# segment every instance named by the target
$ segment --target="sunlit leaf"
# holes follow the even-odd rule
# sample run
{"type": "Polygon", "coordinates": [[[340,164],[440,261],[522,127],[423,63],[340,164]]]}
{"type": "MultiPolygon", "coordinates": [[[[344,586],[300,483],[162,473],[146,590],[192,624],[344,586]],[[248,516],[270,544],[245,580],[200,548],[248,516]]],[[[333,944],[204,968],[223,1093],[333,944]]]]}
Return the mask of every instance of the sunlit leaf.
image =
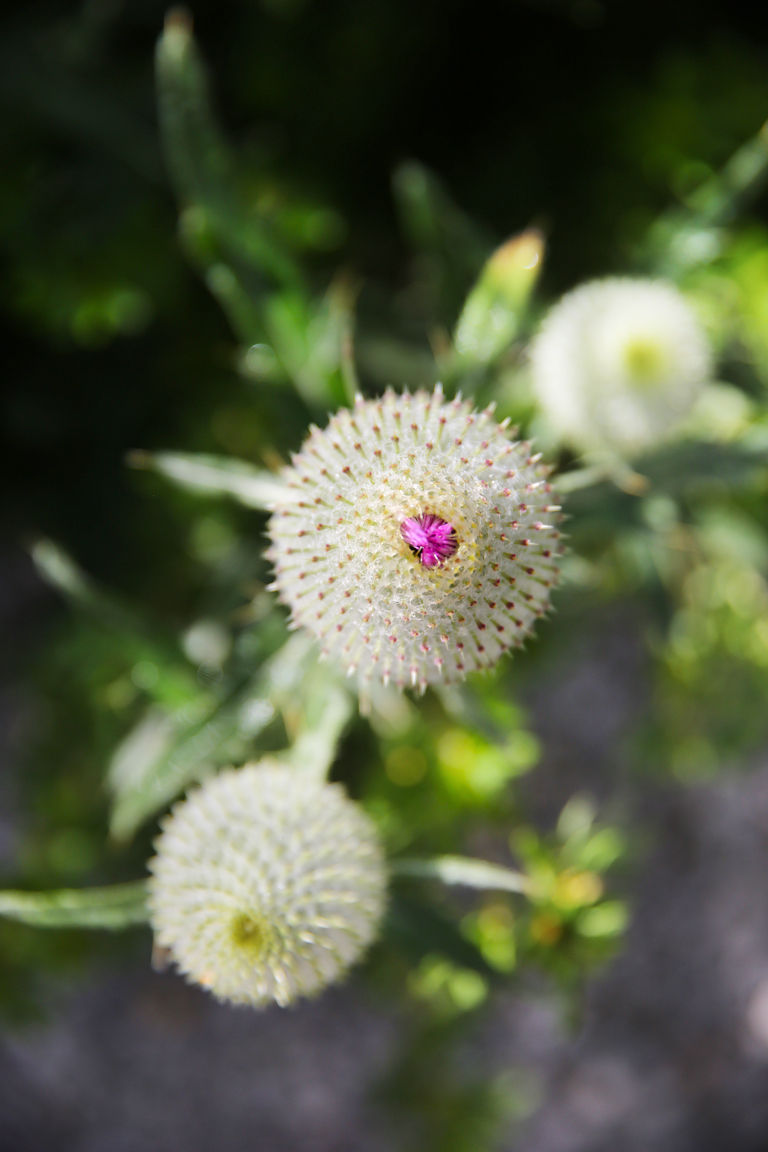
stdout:
{"type": "MultiPolygon", "coordinates": [[[[192,783],[201,780],[226,764],[242,762],[248,755],[255,739],[273,719],[282,702],[296,698],[296,690],[304,674],[303,664],[310,656],[312,639],[297,633],[238,690],[214,707],[197,713],[188,704],[170,715],[149,714],[129,735],[115,753],[107,776],[114,796],[110,825],[111,836],[119,840],[129,838],[142,823],[161,809],[192,783]]],[[[319,757],[329,754],[330,732],[320,724],[319,757]]],[[[340,725],[337,711],[336,718],[332,724],[340,725]]],[[[201,699],[200,708],[205,710],[205,701],[201,699]]]]}
{"type": "Polygon", "coordinates": [[[544,248],[543,236],[534,228],[513,237],[495,251],[487,261],[475,285],[467,297],[455,329],[454,344],[458,355],[469,362],[488,363],[507,348],[519,331],[530,296],[540,272],[544,248]]]}
{"type": "Polygon", "coordinates": [[[202,494],[227,494],[248,507],[264,510],[271,510],[277,502],[285,502],[297,499],[296,494],[276,477],[264,470],[259,470],[244,462],[205,454],[190,454],[171,452],[150,453],[134,452],[129,459],[132,466],[155,471],[167,477],[183,488],[202,494]]]}
{"type": "Polygon", "coordinates": [[[455,856],[441,856],[427,859],[414,859],[402,858],[391,861],[392,875],[422,879],[433,879],[449,885],[460,885],[475,888],[515,892],[526,894],[532,890],[531,878],[521,873],[477,859],[455,856]]]}

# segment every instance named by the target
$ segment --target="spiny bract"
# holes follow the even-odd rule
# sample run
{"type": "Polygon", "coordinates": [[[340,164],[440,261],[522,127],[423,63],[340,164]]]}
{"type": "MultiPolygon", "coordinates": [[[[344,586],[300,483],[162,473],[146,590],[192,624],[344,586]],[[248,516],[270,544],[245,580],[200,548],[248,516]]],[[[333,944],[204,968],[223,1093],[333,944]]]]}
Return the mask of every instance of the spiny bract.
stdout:
{"type": "Polygon", "coordinates": [[[372,677],[401,686],[457,681],[472,670],[493,665],[504,651],[520,644],[546,609],[558,572],[558,506],[553,504],[545,470],[527,443],[512,443],[490,409],[478,412],[460,398],[446,403],[439,385],[433,393],[387,393],[379,400],[357,400],[353,409],[336,412],[323,432],[315,427],[283,478],[295,497],[280,504],[269,523],[276,588],[291,609],[293,626],[305,626],[320,642],[323,651],[360,677],[362,695],[372,677]]]}
{"type": "Polygon", "coordinates": [[[315,782],[291,767],[266,761],[219,773],[174,808],[156,844],[157,856],[150,862],[149,901],[152,923],[159,945],[168,949],[180,970],[221,999],[262,1006],[274,1000],[283,1006],[301,996],[311,995],[338,979],[375,938],[383,911],[386,883],[384,860],[374,826],[359,806],[345,796],[339,785],[315,782]]]}
{"type": "Polygon", "coordinates": [[[627,278],[608,278],[583,285],[566,295],[549,313],[531,349],[534,392],[551,426],[562,439],[580,448],[609,448],[624,454],[650,447],[674,433],[691,410],[710,376],[711,359],[708,341],[690,307],[677,288],[667,282],[627,278]]]}

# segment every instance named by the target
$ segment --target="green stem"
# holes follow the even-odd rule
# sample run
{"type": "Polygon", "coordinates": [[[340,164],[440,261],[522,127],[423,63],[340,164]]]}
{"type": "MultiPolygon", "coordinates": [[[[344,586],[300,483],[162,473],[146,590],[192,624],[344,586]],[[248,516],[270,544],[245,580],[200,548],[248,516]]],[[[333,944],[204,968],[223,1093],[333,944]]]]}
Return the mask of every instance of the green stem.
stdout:
{"type": "Polygon", "coordinates": [[[148,912],[146,902],[146,881],[141,880],[101,888],[67,889],[41,892],[13,891],[0,891],[0,915],[37,927],[54,928],[94,928],[117,930],[148,922],[148,912]]]}

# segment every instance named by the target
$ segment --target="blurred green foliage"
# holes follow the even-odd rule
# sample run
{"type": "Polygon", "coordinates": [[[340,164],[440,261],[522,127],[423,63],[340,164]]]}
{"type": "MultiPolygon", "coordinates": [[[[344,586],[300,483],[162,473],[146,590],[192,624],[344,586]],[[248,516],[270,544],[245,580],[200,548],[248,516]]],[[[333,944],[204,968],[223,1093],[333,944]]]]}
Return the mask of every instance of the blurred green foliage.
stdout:
{"type": "MultiPolygon", "coordinates": [[[[634,605],[652,658],[653,700],[630,749],[635,766],[689,781],[740,760],[765,740],[768,711],[768,224],[762,192],[768,95],[764,37],[724,8],[704,22],[697,7],[583,2],[460,4],[291,0],[199,5],[194,17],[212,80],[182,12],[171,17],[158,50],[158,117],[151,66],[163,5],[90,2],[8,6],[0,25],[0,248],[8,387],[3,402],[7,534],[57,540],[32,548],[39,570],[67,599],[34,666],[22,661],[39,713],[20,783],[23,847],[4,888],[56,890],[123,883],[142,875],[159,813],[188,785],[223,765],[287,747],[327,762],[372,815],[394,860],[471,852],[473,844],[531,882],[526,896],[402,876],[395,882],[385,938],[368,967],[371,980],[406,1006],[416,1023],[384,1094],[422,1119],[423,1147],[448,1152],[491,1147],[501,1120],[523,1113],[532,1091],[514,1077],[456,1092],[449,1063],[453,1044],[494,986],[535,965],[570,990],[615,948],[625,925],[626,838],[577,794],[551,830],[531,827],[513,781],[537,765],[542,747],[519,700],[523,686],[609,601],[634,605]],[[308,423],[347,401],[358,386],[373,394],[386,384],[460,387],[542,436],[528,386],[524,347],[549,301],[582,278],[616,271],[672,276],[697,306],[718,355],[718,380],[687,439],[632,463],[645,487],[632,493],[603,478],[567,495],[571,549],[557,615],[530,650],[486,678],[415,701],[383,689],[362,721],[343,683],[317,671],[265,588],[263,485],[302,440],[308,423]],[[467,83],[468,61],[480,64],[477,83],[467,83]]],[[[119,941],[0,922],[0,1008],[14,1014],[40,971],[149,945],[144,931],[119,941]]]]}

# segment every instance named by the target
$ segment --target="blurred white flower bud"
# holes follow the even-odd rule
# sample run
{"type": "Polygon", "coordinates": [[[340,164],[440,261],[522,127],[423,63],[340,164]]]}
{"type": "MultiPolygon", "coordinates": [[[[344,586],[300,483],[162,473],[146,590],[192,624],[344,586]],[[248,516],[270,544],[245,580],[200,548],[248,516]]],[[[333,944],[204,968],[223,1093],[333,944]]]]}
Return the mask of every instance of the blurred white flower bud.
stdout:
{"type": "Polygon", "coordinates": [[[677,433],[707,384],[711,370],[711,353],[705,333],[680,292],[670,283],[643,279],[610,278],[585,284],[566,295],[549,313],[531,349],[534,393],[552,430],[564,441],[579,449],[608,449],[628,456],[677,433]]]}

